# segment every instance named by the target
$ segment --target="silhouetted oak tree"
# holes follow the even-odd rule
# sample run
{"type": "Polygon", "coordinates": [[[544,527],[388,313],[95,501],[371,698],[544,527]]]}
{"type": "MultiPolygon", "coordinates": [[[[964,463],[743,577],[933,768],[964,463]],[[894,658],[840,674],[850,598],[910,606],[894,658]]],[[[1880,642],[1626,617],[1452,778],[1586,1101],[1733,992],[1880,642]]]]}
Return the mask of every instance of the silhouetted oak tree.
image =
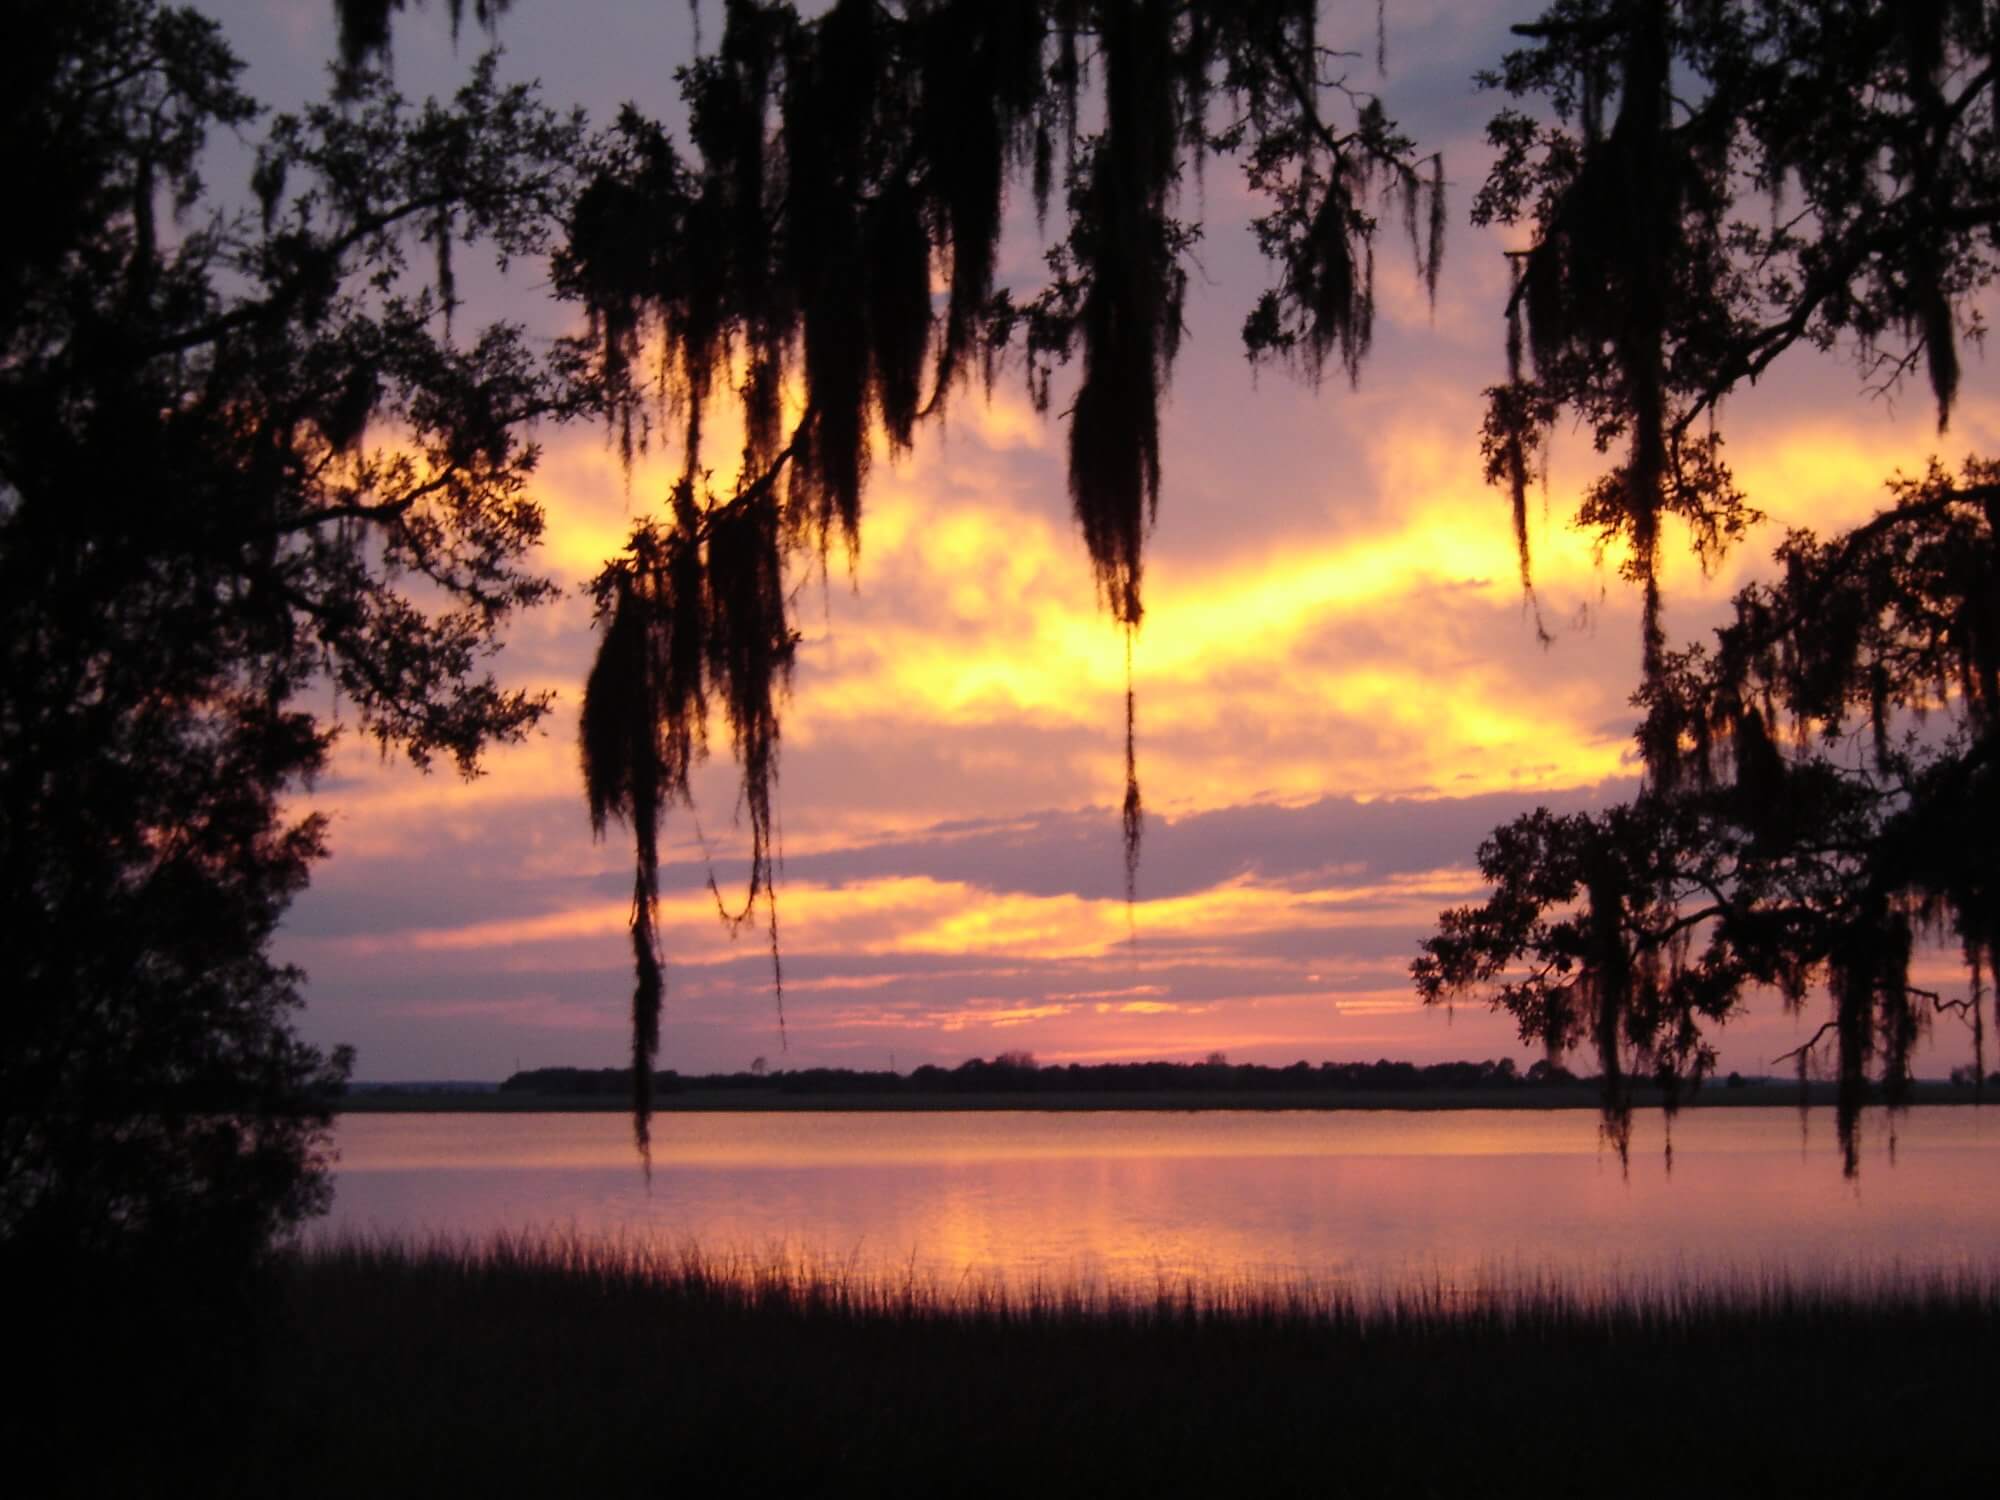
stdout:
{"type": "Polygon", "coordinates": [[[212,129],[250,130],[260,115],[214,22],[149,0],[17,0],[0,23],[0,129],[10,163],[11,227],[0,239],[0,905],[8,935],[0,1065],[0,1239],[9,1251],[92,1252],[167,1245],[239,1262],[324,1201],[327,1106],[349,1063],[301,1044],[290,1029],[301,975],[270,960],[271,931],[323,848],[324,824],[283,801],[321,767],[336,729],[325,707],[337,698],[384,747],[472,772],[484,745],[521,736],[544,712],[540,698],[499,689],[480,667],[505,619],[551,592],[523,563],[543,524],[524,488],[536,457],[520,425],[574,407],[584,389],[505,326],[450,338],[453,243],[484,239],[502,256],[539,253],[568,196],[580,130],[480,68],[452,103],[411,107],[376,72],[348,69],[344,101],[267,121],[249,194],[218,207],[197,172],[212,129]]]}
{"type": "Polygon", "coordinates": [[[1794,346],[1850,350],[1878,393],[1922,370],[1945,426],[1959,385],[1959,338],[1983,332],[1975,298],[1992,284],[2000,232],[2000,160],[1995,138],[2000,17],[1984,2],[1675,4],[1664,0],[1564,0],[1518,32],[1531,42],[1485,81],[1546,102],[1544,116],[1506,110],[1489,127],[1500,154],[1474,218],[1531,226],[1508,307],[1509,383],[1490,392],[1484,444],[1490,477],[1510,487],[1527,581],[1526,485],[1557,415],[1572,413],[1619,462],[1587,492],[1576,523],[1626,547],[1625,573],[1644,591],[1640,800],[1600,816],[1534,814],[1496,831],[1479,858],[1496,891],[1483,906],[1447,912],[1414,971],[1427,1001],[1485,991],[1553,1054],[1587,1042],[1603,1070],[1606,1129],[1622,1154],[1629,1138],[1629,1077],[1650,1072],[1672,1103],[1713,1068],[1712,1034],[1753,986],[1777,988],[1794,1008],[1823,980],[1835,1014],[1797,1061],[1830,1031],[1836,1040],[1841,1148],[1852,1171],[1867,1067],[1878,1059],[1890,1103],[1903,1098],[1912,1047],[1929,1013],[1960,1011],[1983,1058],[1983,993],[1997,931],[1994,828],[2000,613],[1994,553],[2000,474],[1985,461],[1890,482],[1895,504],[1862,528],[1825,541],[1800,530],[1778,548],[1779,582],[1744,590],[1714,647],[1670,652],[1660,626],[1656,570],[1662,517],[1680,517],[1704,559],[1714,558],[1757,518],[1723,462],[1720,404],[1794,346]],[[1909,984],[1911,944],[1923,932],[1956,938],[1970,968],[1969,995],[1949,998],[1909,984]]]}

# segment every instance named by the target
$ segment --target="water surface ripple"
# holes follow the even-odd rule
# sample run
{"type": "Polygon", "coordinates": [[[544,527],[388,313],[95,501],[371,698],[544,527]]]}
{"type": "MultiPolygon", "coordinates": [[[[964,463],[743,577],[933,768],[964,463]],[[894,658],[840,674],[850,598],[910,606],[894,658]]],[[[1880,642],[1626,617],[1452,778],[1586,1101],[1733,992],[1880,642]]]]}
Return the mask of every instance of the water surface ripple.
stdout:
{"type": "Polygon", "coordinates": [[[1860,1179],[1842,1179],[1828,1112],[1816,1111],[1806,1133],[1792,1110],[1706,1107],[1680,1117],[1668,1172],[1656,1113],[1642,1116],[1629,1173],[1599,1145],[1591,1115],[1577,1111],[670,1114],[656,1118],[652,1182],[641,1173],[626,1120],[615,1114],[346,1115],[339,1120],[335,1208],[312,1234],[471,1235],[548,1231],[697,1245],[713,1255],[799,1258],[872,1276],[1143,1289],[1192,1277],[1251,1288],[1349,1286],[1372,1293],[1419,1281],[1468,1286],[1555,1277],[1578,1289],[1749,1277],[1841,1278],[1993,1270],[2000,1249],[2000,1113],[1961,1107],[1915,1108],[1899,1122],[1893,1161],[1886,1119],[1871,1114],[1860,1179]]]}

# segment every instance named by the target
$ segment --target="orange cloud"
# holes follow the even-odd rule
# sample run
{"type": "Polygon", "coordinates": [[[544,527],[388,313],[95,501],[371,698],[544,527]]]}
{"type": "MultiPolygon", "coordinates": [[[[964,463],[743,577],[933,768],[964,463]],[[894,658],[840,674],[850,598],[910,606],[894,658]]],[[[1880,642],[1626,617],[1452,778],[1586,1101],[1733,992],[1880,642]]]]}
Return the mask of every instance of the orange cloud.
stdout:
{"type": "MultiPolygon", "coordinates": [[[[1550,485],[1530,514],[1538,601],[1557,643],[1544,651],[1523,602],[1508,506],[1478,472],[1479,387],[1500,355],[1495,300],[1506,270],[1485,239],[1456,256],[1436,323],[1406,265],[1383,264],[1384,321],[1401,323],[1393,384],[1375,367],[1363,394],[1304,392],[1275,378],[1254,398],[1230,358],[1183,368],[1167,432],[1166,493],[1147,578],[1148,617],[1134,644],[1141,774],[1148,807],[1177,817],[1226,807],[1300,808],[1322,797],[1534,795],[1628,774],[1638,644],[1632,592],[1566,519],[1604,460],[1581,435],[1559,433],[1550,485]]],[[[801,658],[786,716],[781,811],[792,855],[834,854],[907,836],[948,843],[937,823],[1086,806],[1114,809],[1123,791],[1124,638],[1103,614],[1067,504],[1061,427],[1011,389],[956,393],[947,426],[897,462],[877,452],[854,584],[837,554],[823,580],[797,572],[801,658]]],[[[1350,870],[1285,886],[1247,876],[1152,900],[1142,862],[1139,902],[996,891],[970,875],[786,882],[779,896],[785,954],[830,964],[792,980],[798,1035],[875,1048],[901,1028],[960,1046],[1031,1043],[1044,1058],[1510,1046],[1512,1025],[1465,1010],[1451,1034],[1417,1013],[1398,957],[1353,953],[1362,936],[1400,925],[1414,943],[1441,907],[1477,896],[1477,875],[1462,866],[1367,882],[1350,870]]],[[[616,1027],[626,940],[628,853],[621,831],[595,845],[583,817],[574,746],[575,703],[593,643],[587,601],[577,595],[521,624],[499,666],[503,681],[561,695],[544,733],[493,754],[479,782],[385,766],[358,736],[341,745],[318,800],[334,805],[336,858],[424,865],[444,880],[542,882],[525,915],[415,921],[391,911],[358,935],[294,941],[321,978],[423,965],[517,978],[540,994],[562,975],[599,974],[589,1015],[616,1027]],[[497,870],[465,862],[496,823],[535,821],[497,870]]],[[[1794,385],[1776,372],[1725,412],[1726,452],[1750,498],[1773,518],[1708,580],[1670,543],[1665,566],[1670,630],[1693,636],[1762,568],[1783,525],[1845,526],[1885,504],[1882,480],[1941,447],[1920,400],[1897,421],[1834,378],[1794,385]]],[[[626,470],[601,431],[550,430],[540,475],[550,572],[570,586],[586,582],[665,495],[680,464],[668,443],[626,470]]],[[[729,942],[701,890],[671,891],[662,915],[681,1011],[722,1034],[759,941],[729,942]]],[[[705,846],[679,811],[667,825],[676,856],[740,868],[733,771],[721,754],[697,780],[705,846]]],[[[401,1010],[505,1026],[545,1024],[529,999],[477,999],[468,984],[401,1010]]],[[[2000,448],[2000,399],[1982,388],[1964,397],[1945,451],[2000,448]]],[[[725,493],[741,438],[727,401],[711,411],[707,452],[725,493]]]]}

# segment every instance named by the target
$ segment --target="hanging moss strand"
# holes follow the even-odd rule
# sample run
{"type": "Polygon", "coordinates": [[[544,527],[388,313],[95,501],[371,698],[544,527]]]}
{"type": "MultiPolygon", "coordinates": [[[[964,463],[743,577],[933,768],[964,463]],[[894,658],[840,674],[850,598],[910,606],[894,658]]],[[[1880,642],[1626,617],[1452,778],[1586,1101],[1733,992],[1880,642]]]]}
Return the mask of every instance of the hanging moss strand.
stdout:
{"type": "MultiPolygon", "coordinates": [[[[1174,217],[1184,165],[1213,151],[1238,154],[1251,189],[1274,207],[1258,238],[1283,274],[1266,300],[1279,341],[1249,341],[1251,354],[1339,348],[1351,372],[1368,344],[1375,225],[1355,191],[1377,169],[1431,200],[1428,226],[1413,211],[1404,228],[1431,283],[1442,251],[1442,163],[1425,186],[1415,152],[1372,97],[1325,91],[1352,119],[1340,125],[1320,113],[1326,64],[1311,0],[1248,7],[1210,0],[841,0],[810,20],[781,0],[729,0],[718,45],[680,73],[689,119],[685,144],[629,109],[606,135],[553,270],[558,291],[583,305],[606,414],[627,463],[661,433],[681,447],[670,516],[643,524],[598,581],[599,657],[587,691],[583,752],[594,827],[616,816],[636,833],[634,1071],[652,1062],[662,981],[654,919],[658,820],[687,795],[687,766],[703,753],[712,702],[740,770],[751,863],[741,902],[716,901],[733,925],[763,916],[783,1018],[774,891],[779,722],[796,646],[786,576],[826,568],[834,545],[856,560],[877,443],[903,453],[975,373],[988,386],[1015,359],[1039,408],[1067,383],[1068,493],[1106,610],[1130,634],[1143,619],[1144,547],[1162,492],[1160,411],[1179,344],[1189,256],[1200,229],[1174,217]],[[1060,173],[1068,216],[1041,286],[997,284],[1009,186],[1025,177],[1045,214],[1060,173]],[[706,445],[714,403],[734,399],[744,434],[740,480],[714,494],[706,445]]],[[[1142,818],[1129,671],[1123,825],[1128,896],[1135,890],[1142,818]]],[[[634,1080],[642,1143],[647,1096],[634,1080]]]]}

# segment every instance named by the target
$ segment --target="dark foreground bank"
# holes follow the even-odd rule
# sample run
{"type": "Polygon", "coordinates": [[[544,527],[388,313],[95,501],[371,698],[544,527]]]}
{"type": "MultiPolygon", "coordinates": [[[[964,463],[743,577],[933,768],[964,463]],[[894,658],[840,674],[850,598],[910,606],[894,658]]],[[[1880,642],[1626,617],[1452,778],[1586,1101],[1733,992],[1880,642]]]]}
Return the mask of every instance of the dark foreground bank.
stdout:
{"type": "Polygon", "coordinates": [[[354,1246],[283,1261],[209,1343],[72,1348],[50,1378],[83,1380],[72,1402],[50,1388],[8,1453],[55,1478],[36,1493],[278,1495],[1045,1495],[1909,1494],[1967,1492],[1993,1473],[1992,1359],[2000,1323],[2000,1275],[1855,1288],[1788,1285],[1641,1289],[1622,1305],[1591,1307],[1547,1287],[1476,1301],[1436,1288],[1381,1305],[1306,1292],[1273,1300],[1226,1288],[1170,1287],[1118,1302],[1066,1293],[860,1283],[850,1277],[545,1245],[473,1249],[354,1246]]]}

